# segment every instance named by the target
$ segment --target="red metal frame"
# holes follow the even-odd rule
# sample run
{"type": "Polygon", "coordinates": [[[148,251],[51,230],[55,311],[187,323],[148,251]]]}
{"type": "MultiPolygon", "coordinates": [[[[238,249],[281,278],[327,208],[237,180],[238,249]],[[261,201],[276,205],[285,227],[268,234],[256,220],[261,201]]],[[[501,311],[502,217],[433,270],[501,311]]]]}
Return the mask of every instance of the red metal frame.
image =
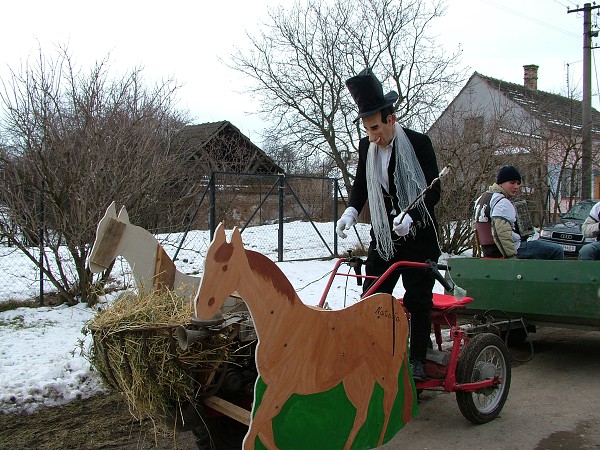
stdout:
{"type": "Polygon", "coordinates": [[[368,291],[363,294],[363,298],[375,293],[377,289],[386,278],[393,272],[401,268],[409,267],[416,268],[428,269],[430,266],[426,263],[407,261],[400,261],[393,264],[380,276],[358,275],[340,272],[338,270],[341,264],[349,260],[346,258],[339,258],[336,263],[328,281],[318,305],[319,307],[323,307],[333,281],[336,276],[342,276],[365,279],[376,279],[377,281],[370,287],[368,291]]]}
{"type": "MultiPolygon", "coordinates": [[[[457,323],[456,310],[462,308],[474,299],[470,297],[464,297],[456,300],[455,296],[433,293],[432,325],[438,350],[442,351],[442,339],[441,332],[442,326],[447,326],[450,330],[450,336],[453,342],[448,366],[437,366],[442,369],[443,377],[429,379],[425,381],[415,381],[415,389],[431,389],[440,388],[448,392],[462,391],[473,392],[479,389],[496,385],[502,383],[498,377],[482,381],[467,383],[456,383],[456,370],[459,358],[463,348],[468,344],[469,338],[465,332],[457,323]]],[[[375,283],[363,294],[363,298],[375,293],[377,289],[386,278],[395,270],[406,267],[426,269],[431,268],[428,263],[401,261],[395,263],[380,277],[339,272],[339,266],[345,262],[349,262],[349,258],[340,258],[336,263],[320,300],[318,306],[323,307],[335,276],[343,276],[357,278],[376,279],[375,283]]],[[[398,299],[401,303],[403,299],[398,299]]]]}

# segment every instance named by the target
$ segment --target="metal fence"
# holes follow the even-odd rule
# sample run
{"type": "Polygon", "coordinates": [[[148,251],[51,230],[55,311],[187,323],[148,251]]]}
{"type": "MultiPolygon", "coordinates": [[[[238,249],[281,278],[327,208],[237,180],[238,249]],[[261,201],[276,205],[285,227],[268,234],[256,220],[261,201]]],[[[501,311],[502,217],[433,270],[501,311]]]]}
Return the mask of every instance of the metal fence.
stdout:
{"type": "MultiPolygon", "coordinates": [[[[223,222],[226,229],[236,226],[241,230],[242,236],[260,232],[260,237],[253,236],[253,241],[262,240],[264,245],[259,245],[271,258],[276,248],[276,261],[286,261],[334,257],[338,255],[338,238],[334,230],[340,205],[345,208],[345,199],[339,188],[337,178],[251,174],[216,172],[207,180],[193,213],[175,256],[178,257],[179,248],[193,248],[195,245],[188,231],[208,229],[211,237],[218,223],[223,222]],[[299,247],[297,237],[300,233],[303,237],[303,246],[299,247]]],[[[364,233],[350,233],[350,237],[344,243],[341,254],[350,248],[356,248],[366,245],[364,233]]]]}
{"type": "MultiPolygon", "coordinates": [[[[243,241],[251,243],[253,249],[276,261],[292,261],[330,258],[366,247],[369,241],[368,225],[362,224],[349,231],[347,240],[339,241],[335,231],[335,224],[340,213],[346,206],[346,201],[339,188],[337,179],[298,176],[246,174],[218,172],[207,177],[190,207],[191,214],[183,228],[179,227],[155,235],[182,272],[194,274],[202,264],[217,224],[223,222],[227,230],[237,226],[241,231],[243,241]]],[[[13,300],[19,301],[46,298],[57,289],[46,280],[37,265],[15,247],[11,247],[4,241],[0,241],[0,301],[13,300]]],[[[114,276],[128,285],[134,285],[129,266],[120,259],[113,269],[114,276]]],[[[52,256],[48,250],[45,266],[51,272],[58,269],[50,263],[52,256]]],[[[31,253],[42,258],[43,252],[35,248],[31,253]]],[[[65,251],[64,258],[68,261],[69,255],[65,251]]]]}

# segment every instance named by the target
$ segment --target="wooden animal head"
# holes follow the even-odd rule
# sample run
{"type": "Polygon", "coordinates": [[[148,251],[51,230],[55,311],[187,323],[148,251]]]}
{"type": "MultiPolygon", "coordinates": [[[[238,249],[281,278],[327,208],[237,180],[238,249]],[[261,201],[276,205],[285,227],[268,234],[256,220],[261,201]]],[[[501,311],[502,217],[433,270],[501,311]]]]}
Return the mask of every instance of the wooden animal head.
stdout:
{"type": "Polygon", "coordinates": [[[226,240],[224,225],[220,223],[216,229],[213,240],[210,245],[205,260],[203,277],[195,301],[195,312],[198,319],[207,320],[213,317],[229,296],[237,290],[242,274],[242,270],[248,263],[242,241],[240,232],[237,228],[233,229],[230,244],[226,240]]]}
{"type": "Polygon", "coordinates": [[[89,263],[89,269],[94,273],[98,273],[108,268],[110,265],[119,254],[119,244],[126,227],[129,223],[129,217],[124,205],[117,215],[115,202],[113,201],[109,206],[105,214],[98,224],[97,228],[95,241],[90,254],[89,263]]]}

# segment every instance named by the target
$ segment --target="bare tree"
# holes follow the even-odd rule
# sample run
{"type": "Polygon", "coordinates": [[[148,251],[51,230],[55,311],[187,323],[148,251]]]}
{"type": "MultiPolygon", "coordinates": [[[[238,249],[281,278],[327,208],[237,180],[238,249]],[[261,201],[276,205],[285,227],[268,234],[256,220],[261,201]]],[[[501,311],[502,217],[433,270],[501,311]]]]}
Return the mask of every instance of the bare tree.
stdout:
{"type": "Polygon", "coordinates": [[[302,175],[325,176],[329,176],[336,168],[335,162],[326,155],[320,155],[320,158],[310,158],[304,157],[298,152],[296,148],[289,144],[282,144],[278,137],[268,139],[264,145],[264,152],[279,166],[284,170],[287,175],[302,175]]]}
{"type": "Polygon", "coordinates": [[[277,136],[283,146],[293,148],[297,155],[307,159],[326,157],[334,162],[346,186],[351,186],[353,179],[352,167],[357,147],[357,127],[352,121],[356,115],[355,107],[345,87],[345,80],[367,67],[372,67],[387,89],[396,91],[401,95],[397,105],[399,121],[405,125],[424,130],[445,104],[444,97],[462,81],[462,75],[453,71],[457,61],[457,54],[444,55],[431,38],[432,22],[444,12],[444,1],[427,2],[423,0],[373,0],[368,2],[309,0],[296,3],[288,10],[280,7],[270,12],[270,20],[257,36],[250,36],[251,49],[246,52],[239,51],[231,56],[230,66],[247,76],[251,83],[250,91],[258,97],[263,105],[261,113],[274,126],[264,137],[277,136]]]}
{"type": "Polygon", "coordinates": [[[140,69],[135,69],[119,79],[110,80],[107,60],[100,61],[86,73],[75,68],[71,56],[62,48],[54,60],[44,57],[40,51],[39,60],[3,81],[0,93],[0,104],[3,113],[1,127],[5,150],[1,158],[0,199],[5,217],[0,218],[3,233],[26,255],[43,269],[46,277],[69,303],[94,300],[93,279],[85,264],[99,218],[113,200],[127,205],[133,222],[147,226],[156,223],[158,217],[171,213],[166,207],[177,197],[172,188],[184,171],[189,155],[175,154],[170,145],[171,136],[185,123],[185,116],[174,108],[176,85],[171,79],[150,89],[144,86],[140,69]],[[39,261],[32,244],[39,245],[42,235],[46,246],[45,261],[39,261]],[[74,264],[75,273],[70,273],[64,261],[70,258],[74,264]]]}
{"type": "Polygon", "coordinates": [[[439,240],[442,251],[452,254],[459,254],[473,247],[473,232],[471,224],[471,220],[473,213],[473,202],[477,196],[481,194],[493,180],[493,176],[497,170],[494,154],[496,133],[486,133],[480,128],[477,133],[475,127],[470,131],[464,132],[460,116],[447,115],[442,126],[438,126],[430,132],[440,165],[452,164],[452,175],[444,179],[441,201],[436,205],[436,215],[438,219],[439,240]]]}

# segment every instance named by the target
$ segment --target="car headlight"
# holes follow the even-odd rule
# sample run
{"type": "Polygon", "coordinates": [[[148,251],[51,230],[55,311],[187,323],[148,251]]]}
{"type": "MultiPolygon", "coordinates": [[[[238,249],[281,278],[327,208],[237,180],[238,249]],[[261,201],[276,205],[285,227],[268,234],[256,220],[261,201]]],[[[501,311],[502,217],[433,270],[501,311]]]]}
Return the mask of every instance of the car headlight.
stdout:
{"type": "Polygon", "coordinates": [[[552,232],[549,230],[542,230],[540,234],[540,237],[544,237],[549,238],[552,236],[552,232]]]}

